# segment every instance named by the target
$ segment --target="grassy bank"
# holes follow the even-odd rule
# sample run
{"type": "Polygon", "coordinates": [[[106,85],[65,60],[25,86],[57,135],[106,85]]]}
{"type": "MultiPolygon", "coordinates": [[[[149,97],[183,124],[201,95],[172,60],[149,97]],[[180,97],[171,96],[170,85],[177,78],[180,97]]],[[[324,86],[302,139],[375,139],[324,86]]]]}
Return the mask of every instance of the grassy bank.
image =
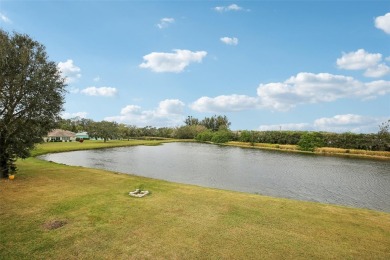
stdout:
{"type": "MultiPolygon", "coordinates": [[[[0,180],[0,259],[149,259],[257,259],[261,258],[276,259],[305,259],[309,258],[330,259],[388,259],[390,255],[390,214],[381,212],[320,204],[190,186],[99,170],[61,165],[30,158],[18,162],[19,171],[14,181],[0,180]],[[129,197],[128,192],[140,187],[149,190],[152,194],[140,199],[129,197]]],[[[64,144],[70,150],[85,148],[77,143],[58,143],[39,146],[36,154],[42,154],[64,144]]],[[[108,145],[100,142],[85,143],[95,147],[108,145]]],[[[130,141],[115,145],[133,145],[130,141]]]]}
{"type": "Polygon", "coordinates": [[[179,140],[167,139],[165,140],[132,140],[128,141],[122,140],[111,140],[107,142],[101,141],[88,140],[81,143],[79,142],[51,142],[39,144],[36,147],[32,152],[32,156],[36,156],[47,153],[65,152],[68,151],[82,150],[99,149],[117,147],[131,146],[140,145],[158,145],[162,143],[170,142],[179,140]]]}
{"type": "MultiPolygon", "coordinates": [[[[314,154],[320,155],[333,156],[337,156],[357,158],[375,159],[386,160],[390,160],[390,152],[384,151],[375,151],[352,149],[348,149],[325,147],[315,148],[314,154]]],[[[234,141],[226,143],[227,145],[245,148],[249,148],[275,150],[287,152],[312,153],[312,152],[301,151],[297,145],[289,145],[260,143],[256,143],[252,144],[247,142],[239,142],[234,141]]]]}

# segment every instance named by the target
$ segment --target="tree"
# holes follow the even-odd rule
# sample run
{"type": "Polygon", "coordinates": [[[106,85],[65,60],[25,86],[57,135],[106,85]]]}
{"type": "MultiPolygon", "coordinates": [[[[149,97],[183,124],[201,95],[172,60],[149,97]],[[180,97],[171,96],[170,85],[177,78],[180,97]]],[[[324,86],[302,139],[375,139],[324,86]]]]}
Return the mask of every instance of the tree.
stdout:
{"type": "Polygon", "coordinates": [[[184,122],[187,126],[194,125],[199,125],[200,123],[198,119],[191,116],[188,116],[184,122]]]}
{"type": "Polygon", "coordinates": [[[110,139],[116,139],[120,136],[118,124],[116,122],[102,121],[100,122],[95,122],[91,127],[91,131],[89,135],[94,138],[100,138],[104,139],[104,143],[105,142],[110,139]]]}
{"type": "Polygon", "coordinates": [[[214,115],[213,117],[205,117],[200,123],[200,124],[213,131],[217,131],[221,129],[222,130],[228,130],[231,124],[226,116],[218,116],[214,115]]]}
{"type": "Polygon", "coordinates": [[[8,176],[15,168],[14,161],[18,158],[25,158],[29,156],[30,151],[36,143],[43,141],[42,137],[55,127],[56,122],[59,121],[59,114],[62,110],[66,85],[55,63],[49,61],[43,45],[32,39],[29,36],[16,33],[10,35],[4,31],[0,30],[0,176],[4,178],[8,176]]]}
{"type": "Polygon", "coordinates": [[[390,150],[390,118],[387,122],[383,122],[380,126],[379,124],[379,130],[377,134],[377,144],[378,150],[381,150],[386,151],[390,150]]]}
{"type": "Polygon", "coordinates": [[[318,147],[323,147],[324,145],[324,140],[322,134],[318,132],[307,132],[302,135],[299,142],[298,143],[299,149],[305,151],[313,151],[318,147]]]}

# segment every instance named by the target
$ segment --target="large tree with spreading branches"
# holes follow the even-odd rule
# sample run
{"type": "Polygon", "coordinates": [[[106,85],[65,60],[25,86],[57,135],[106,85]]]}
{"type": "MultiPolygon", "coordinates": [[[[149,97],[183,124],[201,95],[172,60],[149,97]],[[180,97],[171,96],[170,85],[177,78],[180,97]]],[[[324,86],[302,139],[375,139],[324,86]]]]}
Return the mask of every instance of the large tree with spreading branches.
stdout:
{"type": "Polygon", "coordinates": [[[35,144],[41,142],[43,137],[54,127],[59,118],[59,114],[62,110],[66,85],[55,63],[49,60],[43,45],[26,35],[16,33],[10,34],[0,29],[0,176],[4,178],[16,170],[14,162],[18,158],[26,158],[35,144]]]}

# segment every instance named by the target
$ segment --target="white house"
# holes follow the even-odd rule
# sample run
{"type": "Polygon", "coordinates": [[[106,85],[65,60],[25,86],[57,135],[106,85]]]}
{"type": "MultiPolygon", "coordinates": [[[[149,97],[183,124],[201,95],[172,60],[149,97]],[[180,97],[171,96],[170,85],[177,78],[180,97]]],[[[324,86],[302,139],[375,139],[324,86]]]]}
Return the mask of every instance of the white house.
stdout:
{"type": "Polygon", "coordinates": [[[47,137],[44,138],[44,141],[48,142],[52,141],[53,142],[63,142],[74,141],[76,140],[76,136],[74,132],[69,131],[60,129],[54,129],[54,130],[48,133],[47,137]]]}

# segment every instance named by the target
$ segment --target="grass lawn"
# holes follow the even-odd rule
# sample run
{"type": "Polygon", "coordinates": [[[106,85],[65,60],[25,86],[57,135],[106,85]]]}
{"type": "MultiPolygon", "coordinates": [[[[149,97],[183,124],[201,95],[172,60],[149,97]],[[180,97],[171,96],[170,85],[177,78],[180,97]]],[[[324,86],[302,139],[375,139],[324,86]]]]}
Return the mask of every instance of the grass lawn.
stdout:
{"type": "MultiPolygon", "coordinates": [[[[19,170],[14,181],[0,179],[0,259],[209,259],[309,259],[390,259],[390,214],[381,212],[276,198],[179,184],[100,170],[67,166],[31,158],[18,161],[19,170]],[[139,187],[152,192],[144,198],[132,198],[127,194],[139,187]]],[[[49,143],[38,146],[34,154],[64,150],[69,150],[145,143],[145,141],[115,142],[111,141],[105,144],[101,142],[67,143],[49,143]]],[[[156,140],[145,144],[157,144],[156,140]]]]}

